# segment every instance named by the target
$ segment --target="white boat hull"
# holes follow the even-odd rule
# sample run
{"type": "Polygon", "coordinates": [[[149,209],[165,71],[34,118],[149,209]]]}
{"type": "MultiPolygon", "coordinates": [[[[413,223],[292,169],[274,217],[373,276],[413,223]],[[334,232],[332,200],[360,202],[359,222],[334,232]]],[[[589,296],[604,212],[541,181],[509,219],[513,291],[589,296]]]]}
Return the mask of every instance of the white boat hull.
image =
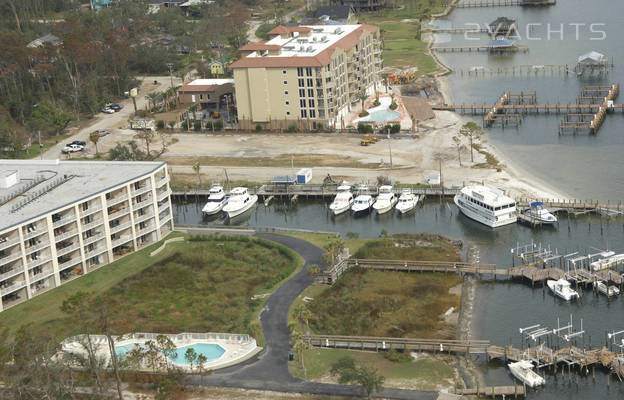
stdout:
{"type": "Polygon", "coordinates": [[[224,198],[224,200],[218,203],[207,203],[202,210],[202,214],[203,213],[208,216],[217,214],[221,212],[227,203],[227,202],[224,198]]]}
{"type": "Polygon", "coordinates": [[[385,202],[379,205],[377,201],[373,206],[374,210],[379,214],[383,214],[389,212],[393,208],[396,203],[396,201],[392,202],[385,202]]]}
{"type": "Polygon", "coordinates": [[[415,208],[416,204],[415,202],[406,202],[408,203],[403,203],[399,204],[396,206],[396,210],[400,212],[402,214],[409,212],[415,208]]]}
{"type": "Polygon", "coordinates": [[[250,200],[246,203],[245,203],[243,207],[235,208],[229,208],[230,203],[223,208],[223,211],[227,214],[228,218],[232,218],[244,213],[249,210],[257,203],[258,197],[257,195],[253,195],[249,196],[250,200]]]}
{"type": "Polygon", "coordinates": [[[568,287],[560,287],[557,283],[557,281],[551,280],[547,280],[547,284],[550,290],[557,296],[567,301],[570,301],[574,299],[578,299],[580,297],[578,293],[568,287]]]}
{"type": "Polygon", "coordinates": [[[335,216],[342,214],[347,211],[351,208],[351,204],[348,203],[345,205],[330,207],[331,210],[335,216]]]}
{"type": "Polygon", "coordinates": [[[371,208],[369,205],[368,207],[364,207],[360,208],[352,207],[351,210],[353,215],[360,215],[367,214],[370,212],[371,208]]]}
{"type": "Polygon", "coordinates": [[[518,366],[519,363],[512,363],[508,365],[508,366],[512,375],[522,382],[527,386],[534,388],[545,384],[545,379],[538,374],[534,371],[530,369],[524,369],[518,366]]]}
{"type": "Polygon", "coordinates": [[[496,220],[489,219],[480,214],[468,207],[459,204],[458,199],[458,194],[454,198],[454,202],[461,212],[463,214],[467,217],[492,228],[500,227],[505,225],[512,224],[517,222],[517,217],[515,216],[508,218],[496,220]]]}

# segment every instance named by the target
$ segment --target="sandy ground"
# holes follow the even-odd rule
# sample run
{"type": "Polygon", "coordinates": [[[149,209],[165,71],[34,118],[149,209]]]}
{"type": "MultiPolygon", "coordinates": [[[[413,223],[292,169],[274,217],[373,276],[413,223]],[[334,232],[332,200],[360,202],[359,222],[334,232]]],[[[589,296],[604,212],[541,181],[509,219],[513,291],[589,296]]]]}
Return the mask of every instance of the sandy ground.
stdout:
{"type": "MultiPolygon", "coordinates": [[[[484,143],[485,149],[496,156],[504,166],[501,171],[489,168],[478,168],[474,166],[486,161],[482,154],[474,151],[474,162],[470,162],[470,155],[467,139],[464,139],[465,150],[461,152],[462,165],[459,164],[457,148],[452,139],[458,132],[463,121],[454,112],[436,112],[436,119],[422,123],[419,135],[390,139],[384,139],[370,146],[360,146],[360,137],[356,135],[286,135],[246,134],[232,135],[179,134],[173,136],[178,141],[171,145],[165,157],[175,162],[175,158],[221,157],[230,160],[229,165],[201,165],[202,181],[223,180],[225,167],[230,180],[258,182],[267,182],[274,176],[292,174],[299,168],[298,159],[304,160],[311,155],[326,155],[334,159],[338,156],[362,163],[372,164],[373,168],[352,168],[341,166],[321,166],[313,168],[313,183],[320,183],[327,174],[354,182],[375,183],[379,175],[388,176],[396,182],[416,184],[425,182],[427,174],[438,171],[442,166],[442,179],[445,186],[462,186],[471,183],[486,183],[507,190],[509,195],[539,198],[568,198],[565,194],[556,191],[512,165],[490,144],[484,143]],[[284,156],[292,155],[294,170],[287,161],[283,166],[266,167],[248,166],[251,158],[284,156]],[[242,166],[230,166],[237,163],[237,158],[242,166]],[[392,156],[392,168],[390,168],[390,152],[392,156]]],[[[170,165],[172,174],[194,174],[191,165],[170,165]]],[[[117,139],[112,137],[109,141],[113,142],[117,139]]]]}

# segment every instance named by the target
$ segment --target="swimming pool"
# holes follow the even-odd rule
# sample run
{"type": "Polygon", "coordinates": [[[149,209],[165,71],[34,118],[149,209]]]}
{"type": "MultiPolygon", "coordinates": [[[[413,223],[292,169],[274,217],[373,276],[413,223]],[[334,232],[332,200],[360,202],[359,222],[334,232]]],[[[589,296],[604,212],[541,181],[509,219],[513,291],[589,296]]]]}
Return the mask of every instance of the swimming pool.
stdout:
{"type": "MultiPolygon", "coordinates": [[[[176,349],[176,357],[169,357],[174,363],[182,365],[188,365],[185,355],[188,348],[193,348],[198,355],[203,354],[206,358],[208,362],[216,360],[220,358],[224,354],[226,350],[218,344],[210,343],[197,343],[195,344],[182,347],[176,349]]],[[[125,357],[127,353],[140,344],[134,343],[118,346],[114,347],[118,357],[123,358],[125,357]]]]}
{"type": "Polygon", "coordinates": [[[388,110],[380,110],[371,112],[368,116],[356,119],[356,122],[380,122],[397,120],[401,118],[401,113],[396,111],[388,110]]]}

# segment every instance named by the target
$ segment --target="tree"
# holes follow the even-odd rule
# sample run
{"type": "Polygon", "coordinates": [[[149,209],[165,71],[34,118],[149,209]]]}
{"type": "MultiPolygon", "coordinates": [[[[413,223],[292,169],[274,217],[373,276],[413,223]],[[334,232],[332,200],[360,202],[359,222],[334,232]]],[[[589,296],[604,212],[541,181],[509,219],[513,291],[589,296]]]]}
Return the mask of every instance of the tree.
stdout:
{"type": "Polygon", "coordinates": [[[191,347],[186,350],[186,351],[184,355],[185,359],[189,365],[191,373],[193,371],[198,355],[195,350],[191,347]]]}
{"type": "Polygon", "coordinates": [[[461,141],[461,138],[458,136],[453,136],[452,139],[456,148],[458,153],[458,157],[459,165],[462,166],[461,157],[461,151],[465,149],[465,147],[461,141]]]}
{"type": "Polygon", "coordinates": [[[297,352],[297,356],[304,373],[304,378],[306,375],[306,371],[305,367],[303,351],[307,348],[305,341],[304,335],[298,331],[295,330],[291,332],[291,344],[293,348],[297,352]]]}
{"type": "Polygon", "coordinates": [[[65,129],[73,119],[73,114],[66,112],[51,102],[46,100],[37,105],[34,109],[29,124],[32,130],[39,130],[56,134],[58,135],[61,131],[65,129]]]}
{"type": "Polygon", "coordinates": [[[364,90],[361,91],[357,93],[357,97],[361,102],[361,106],[363,112],[364,110],[364,104],[368,96],[364,90]]]}
{"type": "Polygon", "coordinates": [[[154,140],[156,136],[155,131],[151,129],[147,128],[142,128],[144,129],[141,129],[136,133],[134,137],[143,141],[144,141],[146,149],[146,153],[147,157],[151,157],[150,145],[154,140]]]}
{"type": "Polygon", "coordinates": [[[385,378],[379,374],[375,368],[369,366],[363,365],[358,366],[351,357],[343,357],[333,364],[330,372],[334,376],[338,376],[338,382],[342,384],[356,384],[360,386],[362,391],[367,397],[369,399],[371,399],[373,393],[381,391],[383,389],[383,385],[385,378]]]}
{"type": "Polygon", "coordinates": [[[307,329],[307,332],[309,332],[309,319],[312,318],[312,314],[308,308],[303,304],[299,304],[301,305],[296,306],[294,310],[295,315],[297,319],[300,323],[305,324],[307,329]]]}
{"type": "Polygon", "coordinates": [[[198,187],[198,190],[201,185],[200,169],[200,165],[199,161],[196,161],[193,165],[192,167],[194,172],[196,173],[197,183],[197,189],[198,187]]]}
{"type": "Polygon", "coordinates": [[[207,362],[207,358],[204,354],[200,353],[197,357],[196,363],[197,367],[197,370],[201,378],[200,379],[200,383],[203,384],[203,376],[205,372],[205,365],[207,362]]]}
{"type": "Polygon", "coordinates": [[[473,141],[479,141],[484,133],[484,131],[476,123],[471,121],[472,122],[468,122],[461,127],[459,133],[464,136],[469,138],[470,142],[471,162],[474,162],[473,153],[473,141]]]}
{"type": "Polygon", "coordinates": [[[97,144],[100,138],[100,136],[98,132],[96,131],[92,132],[91,132],[89,136],[89,140],[95,145],[96,151],[96,157],[99,156],[99,152],[98,149],[97,144]]]}

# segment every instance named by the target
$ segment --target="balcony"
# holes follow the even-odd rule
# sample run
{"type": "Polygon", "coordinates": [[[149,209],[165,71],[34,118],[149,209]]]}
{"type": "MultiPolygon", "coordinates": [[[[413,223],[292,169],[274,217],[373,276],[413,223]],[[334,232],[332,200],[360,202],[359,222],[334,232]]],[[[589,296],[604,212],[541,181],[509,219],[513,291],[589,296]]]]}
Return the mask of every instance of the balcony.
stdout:
{"type": "Polygon", "coordinates": [[[131,226],[131,221],[127,221],[127,222],[120,224],[114,227],[111,227],[110,232],[112,234],[113,234],[128,228],[131,226]]]}
{"type": "Polygon", "coordinates": [[[109,221],[112,220],[113,220],[126,215],[129,214],[131,208],[127,207],[116,211],[114,210],[109,213],[109,221]]]}
{"type": "Polygon", "coordinates": [[[31,283],[34,283],[41,280],[46,278],[54,274],[54,270],[51,268],[46,268],[41,271],[35,274],[31,274],[30,279],[31,283]]]}
{"type": "Polygon", "coordinates": [[[105,252],[107,251],[106,247],[103,246],[99,248],[96,248],[86,253],[85,252],[85,257],[87,260],[95,256],[105,252]]]}
{"type": "Polygon", "coordinates": [[[163,204],[158,207],[158,212],[159,214],[163,212],[164,211],[169,208],[169,203],[167,202],[163,204]]]}
{"type": "Polygon", "coordinates": [[[381,48],[377,47],[375,49],[374,47],[373,54],[378,55],[382,53],[382,52],[381,48]]]}
{"type": "Polygon", "coordinates": [[[74,251],[80,247],[80,243],[77,241],[72,244],[66,247],[60,248],[62,249],[57,249],[57,257],[59,257],[70,253],[73,251],[74,251]]]}
{"type": "Polygon", "coordinates": [[[154,217],[154,213],[152,212],[139,216],[135,217],[135,224],[145,221],[154,217]]]}
{"type": "Polygon", "coordinates": [[[83,239],[83,245],[86,246],[88,245],[104,238],[104,233],[102,232],[88,238],[83,239]]]}
{"type": "Polygon", "coordinates": [[[378,46],[382,44],[381,40],[377,39],[375,40],[373,40],[373,44],[375,45],[379,45],[378,46]]]}
{"type": "Polygon", "coordinates": [[[80,211],[80,217],[84,217],[95,213],[101,210],[103,208],[99,205],[88,208],[87,210],[80,211]]]}
{"type": "Polygon", "coordinates": [[[132,196],[136,196],[150,191],[152,190],[151,186],[147,185],[149,186],[145,186],[138,189],[133,190],[132,195],[132,196]]]}
{"type": "Polygon", "coordinates": [[[58,265],[59,271],[61,271],[68,268],[78,264],[82,263],[82,261],[81,257],[75,257],[68,261],[60,264],[58,265]]]}
{"type": "Polygon", "coordinates": [[[350,74],[355,74],[357,71],[357,69],[353,67],[351,67],[347,69],[347,72],[350,74]]]}
{"type": "Polygon", "coordinates": [[[53,228],[57,228],[72,222],[75,221],[75,216],[72,214],[68,214],[53,222],[53,228]]]}
{"type": "Polygon", "coordinates": [[[145,207],[145,206],[153,204],[153,200],[151,196],[149,196],[149,197],[133,204],[133,208],[136,210],[145,207]]]}
{"type": "Polygon", "coordinates": [[[83,225],[82,226],[82,230],[83,232],[88,231],[88,230],[101,225],[103,224],[103,218],[102,220],[101,218],[83,225]]]}
{"type": "Polygon", "coordinates": [[[3,287],[0,288],[0,292],[3,296],[9,294],[26,286],[26,282],[24,281],[17,281],[10,285],[3,287]]]}
{"type": "Polygon", "coordinates": [[[335,83],[331,81],[326,81],[325,83],[325,87],[328,88],[333,88],[335,87],[335,83]]]}
{"type": "Polygon", "coordinates": [[[28,269],[31,269],[38,266],[50,261],[50,256],[45,256],[36,260],[32,260],[28,265],[28,269]]]}
{"type": "Polygon", "coordinates": [[[57,242],[57,243],[63,240],[73,237],[73,236],[78,234],[78,230],[77,229],[73,229],[69,231],[55,236],[55,242],[57,242]]]}
{"type": "Polygon", "coordinates": [[[156,229],[155,227],[150,225],[151,226],[147,226],[137,231],[136,234],[137,237],[144,235],[155,230],[156,229]]]}
{"type": "Polygon", "coordinates": [[[47,233],[47,230],[43,229],[36,229],[34,230],[24,234],[24,240],[27,240],[41,235],[47,233]]]}
{"type": "Polygon", "coordinates": [[[22,257],[22,253],[20,252],[16,252],[18,253],[12,253],[4,256],[0,258],[0,265],[3,265],[19,259],[22,257]]]}
{"type": "Polygon", "coordinates": [[[50,246],[50,243],[46,241],[43,241],[43,242],[33,246],[28,247],[24,250],[27,255],[34,252],[42,249],[46,247],[50,246]]]}
{"type": "Polygon", "coordinates": [[[375,57],[375,61],[374,59],[375,64],[381,64],[383,60],[379,57],[375,57]]]}
{"type": "Polygon", "coordinates": [[[13,239],[5,240],[5,241],[0,243],[0,250],[3,250],[13,246],[20,243],[20,239],[19,236],[13,239]]]}
{"type": "Polygon", "coordinates": [[[156,182],[156,187],[159,188],[163,186],[165,184],[169,183],[170,179],[169,176],[165,176],[165,177],[161,179],[156,182]]]}
{"type": "Polygon", "coordinates": [[[167,215],[167,216],[161,219],[160,220],[160,226],[161,226],[167,223],[171,220],[171,216],[169,215],[167,215]]]}
{"type": "Polygon", "coordinates": [[[164,200],[166,198],[171,194],[171,190],[169,189],[168,189],[163,192],[158,194],[157,199],[158,202],[160,202],[164,200]]]}
{"type": "Polygon", "coordinates": [[[0,275],[0,282],[5,280],[18,274],[22,273],[24,271],[24,267],[22,266],[15,268],[0,275]]]}
{"type": "Polygon", "coordinates": [[[115,198],[107,199],[107,204],[109,207],[120,203],[127,200],[128,199],[128,195],[126,194],[124,194],[120,196],[116,196],[115,198]]]}
{"type": "Polygon", "coordinates": [[[122,237],[112,241],[111,243],[113,248],[117,247],[128,242],[130,242],[134,239],[130,236],[126,236],[122,237]]]}

